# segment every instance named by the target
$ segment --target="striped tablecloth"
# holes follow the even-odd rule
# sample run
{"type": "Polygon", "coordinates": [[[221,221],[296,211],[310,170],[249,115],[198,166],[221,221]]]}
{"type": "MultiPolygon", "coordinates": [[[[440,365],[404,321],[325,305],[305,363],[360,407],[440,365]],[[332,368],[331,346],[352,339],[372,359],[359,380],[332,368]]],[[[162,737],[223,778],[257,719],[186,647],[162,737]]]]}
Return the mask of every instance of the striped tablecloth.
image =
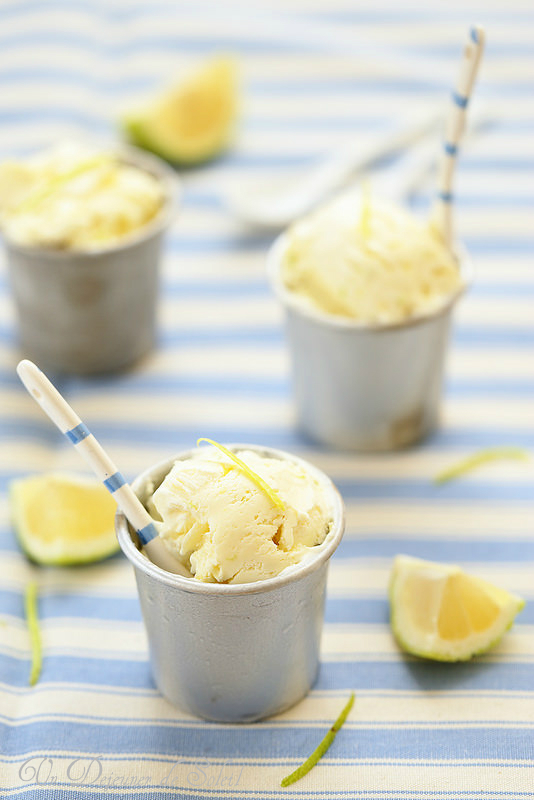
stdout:
{"type": "MultiPolygon", "coordinates": [[[[243,116],[236,148],[216,163],[184,175],[183,207],[169,240],[164,259],[158,349],[131,373],[103,380],[61,379],[60,387],[129,478],[146,466],[193,444],[198,436],[279,446],[305,456],[333,476],[349,509],[347,534],[331,566],[320,677],[309,697],[287,713],[259,724],[234,726],[204,723],[173,708],[154,690],[131,567],[122,556],[82,569],[37,569],[20,554],[9,523],[7,485],[14,477],[56,468],[81,469],[77,456],[23,390],[13,371],[18,358],[12,300],[4,271],[0,291],[1,500],[0,557],[0,795],[6,798],[282,798],[526,798],[534,796],[534,562],[532,465],[501,462],[441,488],[432,484],[434,473],[482,446],[534,445],[533,295],[534,113],[533,8],[526,2],[397,3],[385,0],[294,0],[267,4],[130,2],[5,0],[0,5],[0,157],[14,156],[70,133],[112,134],[117,107],[213,52],[224,49],[239,54],[243,75],[243,116]],[[427,103],[446,103],[467,27],[478,20],[487,27],[488,47],[475,102],[487,101],[498,120],[461,154],[458,187],[458,226],[476,264],[476,282],[456,316],[441,430],[420,448],[376,458],[322,451],[303,440],[295,430],[281,312],[268,287],[263,266],[270,237],[241,228],[225,209],[225,192],[241,181],[300,169],[353,136],[364,144],[404,123],[427,103]],[[531,600],[500,647],[471,663],[445,666],[402,657],[390,634],[385,590],[392,557],[399,552],[459,563],[531,600]],[[23,613],[23,590],[31,578],[39,581],[44,660],[40,683],[29,688],[29,641],[23,613]],[[312,751],[353,690],[357,693],[353,712],[325,758],[305,779],[284,790],[279,781],[312,751]]],[[[431,185],[414,202],[424,211],[431,185]]]]}

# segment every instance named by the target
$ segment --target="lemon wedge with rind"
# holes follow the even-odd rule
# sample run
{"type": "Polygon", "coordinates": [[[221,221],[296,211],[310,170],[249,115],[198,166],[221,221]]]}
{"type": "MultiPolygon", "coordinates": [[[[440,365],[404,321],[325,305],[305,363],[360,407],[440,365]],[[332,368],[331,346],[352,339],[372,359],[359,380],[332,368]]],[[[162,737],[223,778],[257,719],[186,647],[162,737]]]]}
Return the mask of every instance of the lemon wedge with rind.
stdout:
{"type": "Polygon", "coordinates": [[[524,600],[484,580],[466,573],[458,566],[427,561],[399,554],[395,559],[389,585],[389,593],[392,630],[399,645],[410,654],[439,661],[465,661],[478,654],[486,652],[499,642],[525,604],[524,600]]]}
{"type": "Polygon", "coordinates": [[[125,115],[122,121],[125,132],[132,143],[152,152],[170,162],[179,165],[195,165],[212,159],[228,147],[232,140],[238,108],[237,67],[234,58],[222,56],[211,60],[180,85],[164,93],[152,103],[143,108],[125,115]]]}
{"type": "Polygon", "coordinates": [[[26,554],[38,564],[62,566],[91,563],[102,559],[116,552],[119,547],[114,528],[114,518],[116,510],[116,503],[103,485],[96,480],[63,473],[48,473],[11,481],[9,492],[12,518],[19,543],[26,554]]]}

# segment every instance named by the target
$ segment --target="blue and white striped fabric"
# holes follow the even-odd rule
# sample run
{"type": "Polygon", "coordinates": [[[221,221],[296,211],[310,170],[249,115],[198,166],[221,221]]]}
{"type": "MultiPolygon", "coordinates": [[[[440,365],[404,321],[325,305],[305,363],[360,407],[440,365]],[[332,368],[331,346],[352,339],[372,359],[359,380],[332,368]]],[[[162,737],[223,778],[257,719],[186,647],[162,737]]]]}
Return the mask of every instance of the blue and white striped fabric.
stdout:
{"type": "MultiPolygon", "coordinates": [[[[534,796],[534,606],[533,467],[527,463],[495,463],[464,479],[436,488],[430,478],[451,462],[483,446],[534,446],[533,191],[534,133],[532,37],[534,12],[523,0],[439,3],[341,0],[273,0],[244,9],[242,3],[78,0],[4,0],[0,7],[0,157],[14,156],[74,132],[110,136],[118,107],[217,50],[235,51],[242,59],[244,103],[240,136],[234,151],[210,166],[184,174],[183,208],[170,237],[164,262],[158,350],[132,372],[104,380],[62,379],[57,384],[129,479],[147,466],[193,444],[201,436],[282,447],[303,455],[333,476],[349,509],[347,535],[331,565],[320,678],[308,698],[287,713],[256,725],[212,725],[174,710],[153,688],[131,566],[121,556],[81,569],[37,569],[19,553],[9,522],[7,487],[11,478],[51,469],[80,470],[79,456],[26,393],[18,379],[14,311],[4,271],[0,289],[0,422],[4,446],[0,454],[0,796],[57,800],[96,798],[318,798],[522,800],[534,796]],[[354,136],[364,144],[404,123],[427,103],[447,104],[466,31],[474,21],[486,26],[488,45],[473,105],[487,101],[499,119],[461,152],[457,187],[458,228],[476,263],[476,281],[456,317],[441,430],[420,448],[376,458],[318,450],[295,432],[280,311],[264,276],[264,257],[271,238],[241,229],[225,210],[224,194],[238,182],[297,170],[354,136]],[[458,563],[523,595],[530,602],[499,648],[471,663],[445,666],[401,656],[389,632],[386,587],[392,557],[398,552],[458,563]],[[41,681],[29,688],[29,640],[23,613],[23,590],[31,578],[39,581],[44,657],[41,681]],[[325,758],[305,779],[283,790],[279,781],[312,751],[353,690],[357,693],[353,712],[325,758]]],[[[413,199],[418,211],[428,208],[429,193],[413,199]]]]}

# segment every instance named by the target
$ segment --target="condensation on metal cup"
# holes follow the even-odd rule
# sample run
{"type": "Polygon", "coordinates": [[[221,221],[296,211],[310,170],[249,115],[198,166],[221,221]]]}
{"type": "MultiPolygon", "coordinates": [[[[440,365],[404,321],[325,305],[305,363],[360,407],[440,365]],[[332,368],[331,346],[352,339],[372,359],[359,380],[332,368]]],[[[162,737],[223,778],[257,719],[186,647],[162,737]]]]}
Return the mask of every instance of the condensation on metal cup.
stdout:
{"type": "Polygon", "coordinates": [[[134,148],[123,146],[115,149],[122,161],[144,170],[159,180],[164,190],[164,205],[155,218],[136,234],[110,246],[88,251],[57,250],[18,245],[5,239],[10,281],[17,311],[19,344],[23,355],[37,362],[43,369],[78,374],[86,374],[115,371],[128,367],[153,348],[155,341],[159,267],[163,236],[177,209],[178,184],[174,171],[159,159],[134,148]]]}
{"type": "MultiPolygon", "coordinates": [[[[121,513],[116,515],[116,529],[121,548],[134,567],[142,612],[148,638],[152,671],[157,688],[174,705],[197,716],[220,722],[252,722],[277,713],[291,706],[305,696],[317,678],[328,562],[341,540],[344,529],[344,506],[338,491],[324,473],[293,455],[269,448],[235,444],[227,446],[234,450],[250,449],[267,456],[296,462],[321,483],[333,511],[333,524],[324,542],[313,549],[306,559],[273,578],[246,584],[224,584],[208,583],[171,574],[154,565],[140,552],[137,538],[121,513]]],[[[160,484],[176,460],[189,458],[194,451],[187,451],[144,472],[133,483],[134,490],[143,503],[160,484]]]]}
{"type": "Polygon", "coordinates": [[[288,239],[283,234],[274,243],[268,256],[268,271],[272,285],[286,312],[286,326],[292,365],[293,382],[299,426],[306,435],[320,443],[340,449],[373,452],[394,450],[414,443],[432,432],[438,426],[444,368],[452,311],[471,277],[471,264],[463,252],[460,259],[464,284],[441,309],[429,315],[414,317],[402,323],[387,325],[364,325],[310,308],[284,286],[280,274],[288,239]]]}

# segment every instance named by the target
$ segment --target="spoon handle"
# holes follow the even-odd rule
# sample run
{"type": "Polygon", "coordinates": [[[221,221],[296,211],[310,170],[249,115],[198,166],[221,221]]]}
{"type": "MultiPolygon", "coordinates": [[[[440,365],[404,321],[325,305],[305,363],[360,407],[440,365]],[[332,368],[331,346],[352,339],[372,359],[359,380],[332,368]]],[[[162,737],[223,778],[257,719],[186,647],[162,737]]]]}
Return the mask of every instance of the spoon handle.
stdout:
{"type": "Polygon", "coordinates": [[[338,189],[350,178],[409,147],[436,129],[441,121],[442,115],[434,110],[411,122],[407,126],[395,132],[379,138],[365,147],[351,144],[329,158],[305,181],[308,189],[322,195],[329,194],[338,189]]]}
{"type": "MultiPolygon", "coordinates": [[[[413,148],[411,148],[395,167],[384,169],[371,184],[373,191],[394,203],[402,205],[414,194],[420,191],[437,165],[437,154],[434,137],[424,140],[413,148]]],[[[465,143],[470,142],[483,132],[484,128],[492,123],[492,116],[489,110],[476,113],[471,120],[470,130],[464,138],[465,143]]]]}
{"type": "Polygon", "coordinates": [[[17,367],[18,375],[28,391],[49,417],[89,464],[98,478],[113,496],[117,504],[130,523],[136,530],[143,547],[154,563],[168,571],[184,573],[184,568],[167,550],[159,538],[157,530],[149,514],[102,447],[71,407],[42,371],[30,360],[22,360],[17,367]]]}
{"type": "Polygon", "coordinates": [[[453,198],[452,189],[457,160],[458,146],[463,134],[465,126],[467,108],[482,57],[485,41],[485,33],[483,27],[475,26],[470,30],[468,41],[464,49],[458,80],[452,95],[447,121],[438,177],[438,193],[433,215],[436,225],[440,231],[447,246],[452,248],[454,236],[452,218],[452,208],[453,198]]]}

